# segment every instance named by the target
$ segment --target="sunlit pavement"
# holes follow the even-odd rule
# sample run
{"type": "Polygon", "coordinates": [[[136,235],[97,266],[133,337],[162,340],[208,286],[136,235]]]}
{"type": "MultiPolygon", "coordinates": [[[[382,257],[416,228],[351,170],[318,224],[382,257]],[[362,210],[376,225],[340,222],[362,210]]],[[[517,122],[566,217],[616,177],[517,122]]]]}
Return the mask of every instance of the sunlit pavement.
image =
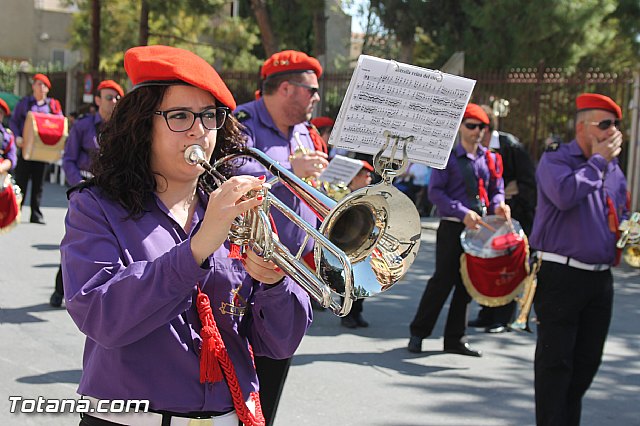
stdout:
{"type": "MultiPolygon", "coordinates": [[[[435,234],[433,221],[427,221],[423,230],[420,255],[403,281],[384,294],[364,302],[364,315],[371,327],[352,330],[341,327],[339,319],[328,312],[315,312],[315,321],[294,358],[276,420],[276,425],[380,425],[389,426],[430,425],[534,425],[533,372],[534,334],[509,333],[490,335],[474,329],[469,330],[470,344],[484,352],[484,358],[474,358],[442,353],[442,330],[447,310],[445,306],[433,337],[423,342],[423,354],[412,354],[405,350],[409,335],[408,327],[428,278],[433,271],[435,234]]],[[[64,231],[63,223],[67,205],[63,187],[47,183],[43,201],[46,226],[28,223],[29,207],[25,206],[21,225],[0,237],[0,384],[5,394],[0,405],[0,425],[75,425],[79,420],[75,414],[11,414],[9,396],[20,396],[26,399],[74,398],[81,372],[83,339],[64,309],[50,308],[48,304],[59,262],[58,246],[64,231]]],[[[640,272],[626,267],[615,268],[616,296],[613,319],[602,366],[584,400],[582,426],[617,425],[640,425],[638,402],[640,384],[640,272]]],[[[478,307],[472,303],[469,317],[474,317],[478,307]]]]}

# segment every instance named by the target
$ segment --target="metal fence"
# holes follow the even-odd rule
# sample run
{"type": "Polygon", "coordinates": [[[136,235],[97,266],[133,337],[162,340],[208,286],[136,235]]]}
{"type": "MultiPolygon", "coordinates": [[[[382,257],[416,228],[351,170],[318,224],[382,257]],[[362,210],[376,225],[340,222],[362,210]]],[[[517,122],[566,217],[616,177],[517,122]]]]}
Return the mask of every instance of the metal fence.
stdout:
{"type": "MultiPolygon", "coordinates": [[[[477,81],[472,97],[472,102],[491,105],[501,100],[508,100],[509,108],[508,113],[500,119],[500,129],[515,134],[527,148],[534,159],[538,159],[544,149],[545,140],[552,135],[566,141],[572,140],[575,111],[575,97],[582,92],[597,92],[610,96],[622,107],[624,116],[623,129],[628,140],[631,130],[630,110],[632,102],[634,77],[632,71],[614,72],[591,70],[570,72],[541,65],[537,68],[513,69],[506,71],[480,72],[467,71],[464,75],[477,81]]],[[[316,113],[333,117],[337,115],[350,81],[352,72],[323,73],[320,90],[321,100],[316,113]]],[[[66,111],[81,110],[85,72],[77,71],[66,74],[72,81],[63,82],[64,73],[55,73],[56,84],[51,94],[61,100],[66,111]]],[[[255,93],[259,86],[259,75],[253,72],[221,71],[221,75],[239,104],[255,99],[255,93]]],[[[114,79],[126,88],[131,86],[124,72],[101,74],[97,80],[114,79]]],[[[621,158],[622,166],[628,162],[624,151],[621,158]]]]}

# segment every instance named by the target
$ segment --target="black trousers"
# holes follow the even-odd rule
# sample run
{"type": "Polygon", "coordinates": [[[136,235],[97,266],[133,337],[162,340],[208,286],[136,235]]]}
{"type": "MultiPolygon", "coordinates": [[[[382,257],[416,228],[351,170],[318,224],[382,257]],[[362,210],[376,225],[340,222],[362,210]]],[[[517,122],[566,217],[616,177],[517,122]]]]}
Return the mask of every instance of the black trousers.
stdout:
{"type": "Polygon", "coordinates": [[[62,275],[62,266],[60,263],[59,269],[56,275],[55,282],[55,291],[60,294],[64,296],[64,291],[62,275]]]}
{"type": "MultiPolygon", "coordinates": [[[[349,312],[345,317],[351,317],[355,318],[360,314],[363,312],[363,306],[364,298],[363,298],[355,300],[352,304],[351,310],[349,312]]],[[[342,303],[344,303],[344,299],[342,296],[341,299],[342,303]]]]}
{"type": "Polygon", "coordinates": [[[15,172],[15,177],[16,183],[20,188],[23,195],[23,204],[26,199],[28,183],[31,179],[31,193],[30,198],[31,216],[31,220],[44,218],[40,209],[44,183],[44,179],[46,163],[42,162],[25,160],[21,155],[18,155],[18,160],[15,172]]]}
{"type": "Polygon", "coordinates": [[[610,270],[597,272],[585,271],[556,263],[544,261],[539,271],[534,306],[538,320],[535,359],[535,387],[536,417],[538,426],[562,425],[580,425],[581,401],[599,368],[612,314],[613,294],[613,278],[610,270]]]}
{"type": "Polygon", "coordinates": [[[291,362],[291,358],[278,360],[263,356],[255,356],[254,360],[260,388],[260,400],[261,406],[265,420],[265,425],[269,426],[273,425],[274,420],[281,395],[291,362]]]}
{"type": "Polygon", "coordinates": [[[496,324],[506,325],[510,324],[513,320],[513,319],[517,304],[515,300],[503,306],[496,307],[492,307],[482,306],[478,314],[478,318],[487,323],[491,325],[498,325],[496,324]]]}
{"type": "Polygon", "coordinates": [[[459,341],[464,341],[467,319],[467,308],[471,298],[465,288],[459,271],[460,265],[460,257],[463,251],[460,241],[460,235],[464,229],[464,224],[441,219],[437,232],[436,249],[436,264],[434,273],[428,282],[413,320],[410,325],[411,335],[425,338],[431,335],[441,311],[453,287],[454,290],[453,297],[450,305],[444,333],[444,344],[454,344],[459,341]]]}

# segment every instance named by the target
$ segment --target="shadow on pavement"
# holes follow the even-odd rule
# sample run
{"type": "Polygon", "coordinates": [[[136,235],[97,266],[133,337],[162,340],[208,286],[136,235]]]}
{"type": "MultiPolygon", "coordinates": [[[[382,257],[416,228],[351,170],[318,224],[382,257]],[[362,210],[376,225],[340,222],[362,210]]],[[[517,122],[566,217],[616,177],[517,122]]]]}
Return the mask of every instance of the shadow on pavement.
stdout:
{"type": "Polygon", "coordinates": [[[82,372],[83,371],[79,369],[72,370],[54,371],[37,375],[20,377],[15,380],[20,383],[33,384],[67,383],[75,384],[79,384],[82,372]]]}
{"type": "Polygon", "coordinates": [[[318,362],[334,363],[339,362],[351,365],[357,365],[386,368],[397,372],[401,374],[412,376],[424,376],[431,374],[449,370],[468,370],[468,367],[458,368],[442,366],[426,366],[410,362],[412,359],[435,355],[440,355],[444,353],[437,351],[426,351],[419,355],[414,356],[410,356],[404,348],[396,348],[385,352],[354,352],[311,354],[298,354],[293,359],[293,365],[301,365],[318,362]]]}
{"type": "Polygon", "coordinates": [[[46,322],[48,321],[31,315],[33,313],[55,310],[46,303],[24,307],[16,308],[0,308],[0,323],[5,324],[18,324],[42,322],[46,322]]]}

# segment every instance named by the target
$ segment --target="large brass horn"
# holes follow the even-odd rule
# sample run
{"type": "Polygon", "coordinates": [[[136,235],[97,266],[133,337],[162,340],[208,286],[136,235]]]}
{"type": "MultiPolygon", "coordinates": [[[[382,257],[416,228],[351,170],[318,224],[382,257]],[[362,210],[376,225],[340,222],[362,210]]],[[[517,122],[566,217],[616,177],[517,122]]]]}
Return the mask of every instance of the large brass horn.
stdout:
{"type": "Polygon", "coordinates": [[[202,148],[198,145],[191,145],[185,150],[184,157],[189,164],[202,166],[219,185],[226,179],[216,170],[221,165],[244,157],[257,161],[273,175],[266,186],[263,204],[235,219],[229,235],[231,241],[240,245],[247,245],[255,251],[276,264],[323,306],[339,316],[344,316],[349,312],[353,301],[359,298],[372,296],[388,289],[401,279],[415,259],[419,248],[421,227],[418,212],[410,199],[390,184],[390,179],[380,184],[363,188],[336,202],[309,185],[256,148],[247,148],[219,159],[213,166],[207,162],[202,148]],[[274,237],[269,218],[269,212],[272,207],[277,208],[289,219],[306,231],[307,237],[314,239],[315,272],[301,260],[303,244],[298,254],[293,254],[274,237]],[[320,231],[302,219],[292,210],[268,191],[268,186],[283,184],[313,210],[322,221],[320,231]],[[338,296],[345,296],[342,304],[338,296]]]}
{"type": "Polygon", "coordinates": [[[620,223],[619,230],[621,233],[616,245],[617,248],[623,250],[623,257],[627,264],[634,268],[640,268],[640,212],[634,212],[628,220],[625,220],[620,223]]]}

